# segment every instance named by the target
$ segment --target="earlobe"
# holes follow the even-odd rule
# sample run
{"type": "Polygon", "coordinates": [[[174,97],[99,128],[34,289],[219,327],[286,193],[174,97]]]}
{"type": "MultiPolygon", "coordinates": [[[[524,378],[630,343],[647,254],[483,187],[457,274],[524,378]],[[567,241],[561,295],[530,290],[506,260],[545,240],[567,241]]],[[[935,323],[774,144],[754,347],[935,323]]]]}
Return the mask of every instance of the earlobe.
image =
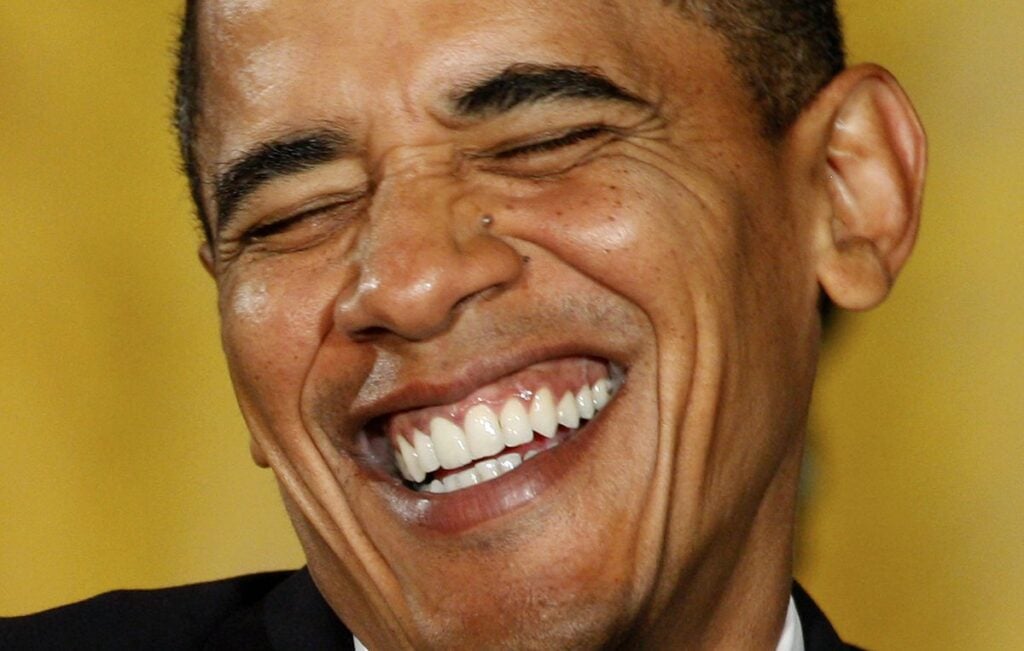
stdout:
{"type": "Polygon", "coordinates": [[[892,76],[878,66],[862,66],[843,72],[823,93],[825,104],[813,109],[826,112],[828,119],[820,121],[823,147],[816,163],[821,169],[814,177],[820,181],[824,204],[828,207],[817,224],[818,242],[817,272],[819,283],[835,304],[847,309],[869,309],[884,300],[913,247],[918,229],[926,163],[926,144],[923,129],[906,95],[892,76]]]}
{"type": "Polygon", "coordinates": [[[209,243],[204,241],[198,248],[198,256],[202,265],[208,274],[213,278],[215,274],[214,258],[212,248],[209,243]]]}
{"type": "Polygon", "coordinates": [[[250,454],[256,465],[262,468],[266,468],[269,467],[269,462],[266,454],[261,445],[254,438],[250,437],[250,454]]]}

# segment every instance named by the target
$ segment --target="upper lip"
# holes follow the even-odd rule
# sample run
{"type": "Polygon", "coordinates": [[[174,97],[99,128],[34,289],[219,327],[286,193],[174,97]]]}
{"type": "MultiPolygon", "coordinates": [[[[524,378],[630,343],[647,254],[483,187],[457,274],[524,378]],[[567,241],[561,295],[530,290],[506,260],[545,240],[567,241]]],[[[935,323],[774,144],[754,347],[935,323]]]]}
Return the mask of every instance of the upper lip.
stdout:
{"type": "Polygon", "coordinates": [[[444,375],[437,373],[418,373],[405,379],[400,379],[372,399],[354,407],[350,413],[352,421],[362,423],[364,428],[372,421],[378,422],[398,413],[434,406],[455,403],[467,397],[478,389],[535,364],[563,358],[578,357],[592,357],[620,363],[612,351],[602,350],[598,346],[567,342],[520,350],[505,349],[485,356],[480,356],[472,362],[444,375]]]}

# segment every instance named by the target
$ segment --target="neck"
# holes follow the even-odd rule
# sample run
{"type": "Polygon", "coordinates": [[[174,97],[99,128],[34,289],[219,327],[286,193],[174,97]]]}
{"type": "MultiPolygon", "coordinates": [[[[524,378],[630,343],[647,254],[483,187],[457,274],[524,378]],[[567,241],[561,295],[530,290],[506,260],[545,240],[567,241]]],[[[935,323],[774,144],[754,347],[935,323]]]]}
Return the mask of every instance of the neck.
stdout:
{"type": "Polygon", "coordinates": [[[796,436],[794,441],[755,509],[754,515],[745,528],[724,530],[694,564],[695,570],[685,576],[652,627],[627,642],[627,647],[661,649],[776,649],[784,624],[790,596],[792,580],[792,555],[797,492],[803,439],[796,436]]]}

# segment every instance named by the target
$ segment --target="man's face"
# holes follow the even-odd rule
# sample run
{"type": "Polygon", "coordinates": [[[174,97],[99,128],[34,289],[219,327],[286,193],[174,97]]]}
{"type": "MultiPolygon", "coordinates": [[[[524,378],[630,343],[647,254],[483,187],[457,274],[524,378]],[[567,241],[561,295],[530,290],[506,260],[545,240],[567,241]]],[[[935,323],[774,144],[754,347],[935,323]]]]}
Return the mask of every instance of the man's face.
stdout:
{"type": "Polygon", "coordinates": [[[715,35],[660,2],[443,0],[235,1],[207,2],[201,16],[203,102],[198,155],[215,236],[212,246],[226,354],[257,458],[274,468],[320,589],[360,636],[421,647],[575,646],[656,635],[666,613],[696,613],[704,593],[750,571],[754,549],[786,566],[789,513],[817,336],[809,231],[787,190],[778,151],[760,135],[760,121],[715,35]]]}

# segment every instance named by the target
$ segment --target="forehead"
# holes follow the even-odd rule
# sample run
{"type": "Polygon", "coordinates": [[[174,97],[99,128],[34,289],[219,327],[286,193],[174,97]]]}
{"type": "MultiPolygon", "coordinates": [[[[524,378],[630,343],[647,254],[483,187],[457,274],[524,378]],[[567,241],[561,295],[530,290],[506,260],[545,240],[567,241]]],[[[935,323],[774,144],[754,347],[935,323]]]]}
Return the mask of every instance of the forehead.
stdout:
{"type": "Polygon", "coordinates": [[[622,21],[658,4],[644,0],[624,7],[610,0],[576,0],[562,4],[532,0],[327,0],[318,3],[307,0],[205,0],[200,11],[200,26],[206,37],[205,51],[215,73],[219,63],[239,63],[229,59],[234,54],[270,56],[290,45],[309,49],[289,53],[300,60],[304,53],[327,63],[321,56],[332,51],[352,66],[366,71],[366,64],[373,64],[371,70],[387,68],[389,72],[405,71],[424,58],[443,74],[446,61],[474,53],[507,54],[509,45],[559,49],[583,49],[602,45],[629,32],[622,21]]]}
{"type": "MultiPolygon", "coordinates": [[[[683,22],[678,10],[654,0],[575,0],[566,3],[543,0],[255,0],[205,0],[199,18],[203,95],[202,140],[207,159],[232,151],[314,121],[414,122],[441,114],[453,90],[519,62],[595,67],[637,92],[662,84],[666,62],[674,56],[683,22]]],[[[707,65],[698,49],[682,58],[690,66],[707,65]]]]}

